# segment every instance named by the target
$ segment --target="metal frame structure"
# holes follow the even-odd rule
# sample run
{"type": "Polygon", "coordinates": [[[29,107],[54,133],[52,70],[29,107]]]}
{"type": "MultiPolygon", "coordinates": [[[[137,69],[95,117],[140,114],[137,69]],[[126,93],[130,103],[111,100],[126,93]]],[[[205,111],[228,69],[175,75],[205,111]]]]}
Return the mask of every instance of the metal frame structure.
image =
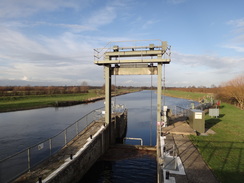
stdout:
{"type": "MultiPolygon", "coordinates": [[[[161,117],[162,105],[162,64],[169,64],[171,60],[170,56],[171,56],[170,48],[166,41],[156,40],[142,40],[140,41],[132,41],[112,42],[108,43],[106,47],[102,48],[94,49],[94,62],[95,64],[104,66],[105,76],[105,122],[110,124],[111,120],[111,75],[158,75],[157,82],[157,155],[158,159],[161,155],[160,150],[160,139],[162,116],[161,117]],[[119,46],[114,43],[118,43],[124,45],[125,43],[134,44],[134,46],[119,46]],[[136,44],[141,44],[146,42],[151,43],[143,46],[139,46],[136,44]],[[154,43],[156,42],[156,44],[151,44],[154,43]]],[[[160,172],[160,166],[158,162],[158,182],[161,182],[160,172]]]]}

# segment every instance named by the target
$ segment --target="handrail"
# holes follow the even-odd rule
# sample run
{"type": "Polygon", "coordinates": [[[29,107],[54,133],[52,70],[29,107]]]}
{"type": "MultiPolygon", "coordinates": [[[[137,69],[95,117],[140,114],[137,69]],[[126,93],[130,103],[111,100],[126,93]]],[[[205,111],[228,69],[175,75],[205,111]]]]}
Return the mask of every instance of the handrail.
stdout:
{"type": "Polygon", "coordinates": [[[123,142],[124,144],[125,140],[136,140],[142,142],[140,143],[142,147],[143,143],[143,139],[141,138],[135,138],[129,137],[125,137],[123,138],[123,142]]]}
{"type": "MultiPolygon", "coordinates": [[[[32,146],[27,148],[8,157],[0,160],[0,182],[10,182],[33,168],[50,157],[58,152],[77,136],[86,128],[93,122],[99,120],[103,114],[101,110],[105,107],[101,107],[94,110],[90,112],[78,120],[73,123],[57,134],[32,146]]],[[[114,106],[116,112],[124,112],[125,109],[123,105],[114,106]]]]}
{"type": "Polygon", "coordinates": [[[64,129],[64,130],[49,138],[27,148],[16,153],[1,160],[0,161],[0,182],[10,182],[12,181],[24,173],[31,170],[34,167],[38,165],[45,160],[59,151],[82,132],[86,128],[93,122],[99,119],[94,118],[99,118],[103,115],[101,109],[105,107],[101,107],[94,110],[90,112],[64,129]]]}
{"type": "Polygon", "coordinates": [[[87,116],[94,112],[95,111],[103,108],[105,107],[100,107],[102,108],[98,108],[90,112],[84,116],[80,118],[80,119],[76,121],[72,124],[67,127],[66,128],[55,135],[49,138],[44,140],[37,143],[36,144],[24,149],[25,150],[22,150],[1,160],[0,159],[0,163],[19,154],[24,152],[27,151],[27,150],[32,148],[38,146],[38,145],[43,143],[50,139],[52,139],[56,137],[64,132],[69,128],[79,121],[83,119],[87,116]]]}

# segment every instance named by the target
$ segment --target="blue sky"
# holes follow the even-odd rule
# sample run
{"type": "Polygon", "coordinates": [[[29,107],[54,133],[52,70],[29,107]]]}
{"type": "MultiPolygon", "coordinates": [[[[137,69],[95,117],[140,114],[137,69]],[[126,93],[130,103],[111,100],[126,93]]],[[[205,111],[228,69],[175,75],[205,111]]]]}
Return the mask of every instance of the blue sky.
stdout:
{"type": "MultiPolygon", "coordinates": [[[[0,0],[0,85],[78,85],[85,81],[91,85],[100,85],[104,84],[103,68],[94,64],[93,49],[105,46],[110,41],[157,39],[168,42],[171,46],[171,63],[166,66],[166,86],[205,86],[218,85],[244,73],[244,1],[240,0],[229,1],[225,0],[145,0],[43,0],[39,1],[29,0],[0,0]]],[[[116,76],[116,85],[150,85],[151,76],[116,76]]],[[[156,84],[156,76],[152,81],[156,84]]]]}

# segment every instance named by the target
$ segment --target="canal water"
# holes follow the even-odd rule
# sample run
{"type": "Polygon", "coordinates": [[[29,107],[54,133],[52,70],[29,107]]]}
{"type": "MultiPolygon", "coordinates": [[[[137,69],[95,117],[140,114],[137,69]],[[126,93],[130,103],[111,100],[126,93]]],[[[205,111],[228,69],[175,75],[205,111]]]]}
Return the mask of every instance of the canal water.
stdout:
{"type": "MultiPolygon", "coordinates": [[[[0,113],[0,159],[5,158],[28,147],[36,144],[55,135],[86,114],[93,110],[101,107],[104,105],[104,101],[99,101],[94,103],[77,105],[73,106],[56,108],[52,107],[39,109],[2,113],[0,113]]],[[[144,91],[118,96],[113,98],[114,104],[124,104],[128,111],[128,120],[127,137],[135,137],[143,139],[143,144],[155,146],[156,142],[156,95],[155,91],[150,91],[144,91]]],[[[155,171],[155,163],[151,157],[146,156],[138,159],[125,160],[121,160],[117,162],[99,162],[100,172],[101,176],[91,182],[127,182],[130,180],[133,182],[139,182],[139,180],[146,180],[143,182],[151,182],[145,179],[144,175],[152,181],[155,177],[146,176],[147,174],[154,175],[151,171],[155,171]],[[123,181],[122,177],[126,178],[126,174],[130,175],[127,181],[123,181]],[[128,173],[128,171],[132,171],[128,167],[132,168],[134,172],[128,173]],[[134,168],[139,166],[143,168],[139,169],[134,168]],[[135,174],[137,170],[139,174],[135,174]]],[[[174,106],[189,107],[192,101],[177,98],[167,97],[163,97],[164,99],[163,104],[170,106],[174,106]]],[[[127,144],[140,144],[136,141],[126,141],[127,144]]]]}

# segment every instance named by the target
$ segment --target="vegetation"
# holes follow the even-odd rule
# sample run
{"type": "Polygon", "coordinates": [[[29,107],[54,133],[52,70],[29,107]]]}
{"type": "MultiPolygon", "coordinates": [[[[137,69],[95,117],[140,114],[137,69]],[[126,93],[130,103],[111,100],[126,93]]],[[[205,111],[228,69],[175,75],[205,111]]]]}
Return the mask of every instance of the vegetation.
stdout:
{"type": "Polygon", "coordinates": [[[223,101],[227,102],[231,104],[233,104],[240,108],[240,109],[244,110],[244,75],[240,76],[239,76],[221,85],[218,90],[217,93],[216,97],[222,100],[223,101]]]}
{"type": "MultiPolygon", "coordinates": [[[[14,111],[19,110],[38,108],[44,107],[55,106],[60,106],[60,104],[65,105],[72,105],[81,103],[88,102],[92,100],[100,99],[104,97],[104,90],[100,87],[88,87],[92,88],[84,92],[84,90],[80,90],[73,89],[77,87],[73,87],[37,87],[33,87],[27,86],[28,90],[25,90],[20,87],[21,90],[17,90],[16,87],[1,87],[5,88],[4,93],[0,97],[0,112],[14,111]],[[59,89],[63,89],[61,88],[66,88],[65,93],[60,92],[59,89]],[[8,88],[8,90],[5,89],[8,88]],[[14,93],[13,91],[14,88],[14,93]]],[[[134,88],[120,87],[113,91],[112,95],[118,95],[138,91],[141,89],[139,88],[134,88]]]]}
{"type": "MultiPolygon", "coordinates": [[[[224,183],[234,182],[239,183],[243,182],[244,178],[244,157],[243,153],[244,147],[244,111],[240,109],[233,105],[223,102],[220,108],[220,114],[219,118],[212,118],[208,115],[206,115],[205,122],[206,127],[210,128],[216,132],[216,134],[207,136],[192,136],[190,137],[195,146],[197,147],[203,158],[208,165],[213,171],[220,181],[224,183]]],[[[202,93],[186,92],[187,88],[179,88],[172,90],[166,90],[166,94],[171,96],[190,99],[194,100],[198,100],[198,98],[204,97],[213,89],[206,89],[206,93],[202,93]]],[[[233,96],[229,95],[224,95],[226,100],[230,102],[229,99],[233,99],[233,96]]],[[[216,92],[220,92],[220,90],[222,94],[226,93],[220,88],[213,88],[216,92]]],[[[218,95],[219,99],[224,99],[218,95]]]]}
{"type": "Polygon", "coordinates": [[[201,93],[191,92],[176,90],[167,89],[164,94],[168,96],[170,96],[180,98],[189,99],[197,101],[201,101],[201,100],[210,96],[212,96],[212,94],[206,93],[208,94],[204,93],[201,93]]]}
{"type": "Polygon", "coordinates": [[[85,83],[84,83],[80,86],[0,86],[0,96],[17,96],[36,95],[43,95],[62,94],[66,94],[83,93],[87,93],[90,87],[85,83]]]}
{"type": "Polygon", "coordinates": [[[205,86],[197,87],[193,86],[187,87],[182,87],[178,88],[174,87],[167,88],[166,93],[166,95],[178,97],[195,100],[199,100],[208,96],[213,95],[215,99],[217,99],[227,103],[232,104],[238,107],[243,110],[244,110],[244,75],[241,75],[229,81],[224,83],[218,87],[214,86],[213,84],[211,88],[203,87],[205,86]],[[180,90],[180,93],[176,92],[180,90]],[[210,95],[206,95],[207,94],[208,94],[210,95]]]}
{"type": "Polygon", "coordinates": [[[191,136],[191,139],[200,152],[205,161],[210,167],[221,182],[225,183],[233,182],[237,183],[241,183],[244,179],[244,157],[243,153],[244,147],[244,111],[239,109],[232,105],[226,103],[222,103],[220,111],[220,118],[212,118],[206,115],[206,127],[210,128],[216,132],[216,134],[207,136],[191,136]]]}

